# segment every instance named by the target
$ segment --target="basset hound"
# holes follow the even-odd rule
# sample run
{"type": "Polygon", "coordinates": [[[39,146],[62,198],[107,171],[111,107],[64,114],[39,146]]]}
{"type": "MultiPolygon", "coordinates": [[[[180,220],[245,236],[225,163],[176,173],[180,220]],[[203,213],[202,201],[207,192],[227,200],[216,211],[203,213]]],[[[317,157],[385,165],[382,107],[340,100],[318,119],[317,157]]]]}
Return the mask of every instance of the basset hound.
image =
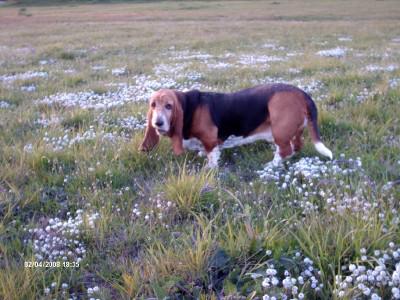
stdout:
{"type": "Polygon", "coordinates": [[[259,140],[265,140],[276,144],[276,151],[271,164],[277,165],[284,159],[288,158],[303,147],[303,130],[307,125],[314,146],[319,153],[332,159],[332,153],[321,141],[317,121],[317,108],[314,102],[306,92],[294,86],[286,84],[261,85],[232,93],[201,92],[197,90],[183,92],[167,89],[163,89],[154,93],[150,99],[147,117],[147,126],[144,139],[140,147],[141,151],[150,151],[159,141],[160,135],[167,136],[171,139],[173,150],[176,155],[182,154],[185,148],[203,151],[208,155],[208,167],[217,167],[221,149],[249,143],[259,140]]]}

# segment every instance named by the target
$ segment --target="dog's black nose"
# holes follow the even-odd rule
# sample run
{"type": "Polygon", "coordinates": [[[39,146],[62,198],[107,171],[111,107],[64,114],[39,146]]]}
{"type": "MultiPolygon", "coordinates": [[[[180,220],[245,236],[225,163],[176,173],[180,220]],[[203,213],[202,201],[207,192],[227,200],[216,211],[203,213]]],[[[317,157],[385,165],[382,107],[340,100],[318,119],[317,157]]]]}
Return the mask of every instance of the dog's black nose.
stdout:
{"type": "Polygon", "coordinates": [[[157,120],[155,124],[158,128],[159,127],[163,126],[163,121],[161,120],[157,120]]]}

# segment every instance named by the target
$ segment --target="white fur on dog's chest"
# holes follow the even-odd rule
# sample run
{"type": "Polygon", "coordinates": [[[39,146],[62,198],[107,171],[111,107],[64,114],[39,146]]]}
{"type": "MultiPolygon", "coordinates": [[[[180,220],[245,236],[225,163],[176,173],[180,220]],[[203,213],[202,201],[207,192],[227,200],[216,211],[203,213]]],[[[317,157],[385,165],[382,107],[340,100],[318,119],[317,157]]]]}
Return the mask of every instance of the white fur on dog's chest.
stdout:
{"type": "MultiPolygon", "coordinates": [[[[255,134],[246,137],[240,136],[236,136],[232,135],[227,138],[223,143],[219,145],[219,149],[225,149],[252,143],[259,140],[265,140],[269,142],[274,142],[274,140],[271,129],[255,134]]],[[[205,152],[204,146],[199,139],[195,138],[188,139],[183,139],[183,147],[189,150],[200,151],[205,152]]]]}
{"type": "Polygon", "coordinates": [[[205,149],[203,145],[199,139],[195,138],[192,138],[188,139],[183,139],[183,147],[188,150],[199,151],[205,151],[205,149]]]}
{"type": "Polygon", "coordinates": [[[194,138],[183,140],[183,147],[190,150],[198,151],[199,156],[203,156],[207,155],[208,159],[207,167],[212,168],[218,167],[218,162],[220,155],[220,150],[224,149],[231,148],[242,145],[252,143],[259,140],[265,140],[269,142],[275,142],[270,128],[262,132],[251,135],[246,137],[238,136],[231,136],[221,144],[213,148],[211,152],[207,153],[202,143],[198,138],[194,138]]]}
{"type": "Polygon", "coordinates": [[[270,129],[256,134],[254,134],[246,137],[240,136],[231,136],[221,145],[220,146],[222,149],[231,148],[238,146],[247,144],[252,143],[259,140],[265,140],[269,142],[274,142],[274,138],[270,129]]]}

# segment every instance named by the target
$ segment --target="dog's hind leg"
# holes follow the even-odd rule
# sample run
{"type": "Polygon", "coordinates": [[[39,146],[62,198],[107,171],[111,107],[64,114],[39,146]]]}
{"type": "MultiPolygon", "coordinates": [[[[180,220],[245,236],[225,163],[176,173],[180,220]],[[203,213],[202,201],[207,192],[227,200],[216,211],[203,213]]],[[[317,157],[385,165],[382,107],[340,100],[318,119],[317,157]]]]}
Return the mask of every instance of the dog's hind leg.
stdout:
{"type": "Polygon", "coordinates": [[[279,166],[282,162],[284,160],[290,158],[293,154],[293,148],[290,141],[286,141],[284,142],[280,141],[275,144],[276,148],[273,160],[268,163],[270,165],[275,166],[279,166]]]}
{"type": "Polygon", "coordinates": [[[293,149],[294,152],[298,152],[302,149],[304,142],[303,137],[303,133],[304,129],[302,128],[298,130],[295,136],[292,140],[291,142],[293,149]]]}

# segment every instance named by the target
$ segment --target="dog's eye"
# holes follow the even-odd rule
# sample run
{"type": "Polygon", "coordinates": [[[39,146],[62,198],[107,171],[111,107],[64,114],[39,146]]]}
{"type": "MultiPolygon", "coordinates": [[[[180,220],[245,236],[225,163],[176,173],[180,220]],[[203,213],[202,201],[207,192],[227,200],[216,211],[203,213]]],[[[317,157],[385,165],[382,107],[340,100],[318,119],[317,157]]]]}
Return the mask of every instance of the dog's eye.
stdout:
{"type": "Polygon", "coordinates": [[[154,102],[152,102],[151,105],[152,108],[155,108],[156,107],[156,103],[154,102]]]}
{"type": "Polygon", "coordinates": [[[172,105],[170,104],[166,104],[165,107],[167,110],[171,110],[172,109],[172,105]]]}

